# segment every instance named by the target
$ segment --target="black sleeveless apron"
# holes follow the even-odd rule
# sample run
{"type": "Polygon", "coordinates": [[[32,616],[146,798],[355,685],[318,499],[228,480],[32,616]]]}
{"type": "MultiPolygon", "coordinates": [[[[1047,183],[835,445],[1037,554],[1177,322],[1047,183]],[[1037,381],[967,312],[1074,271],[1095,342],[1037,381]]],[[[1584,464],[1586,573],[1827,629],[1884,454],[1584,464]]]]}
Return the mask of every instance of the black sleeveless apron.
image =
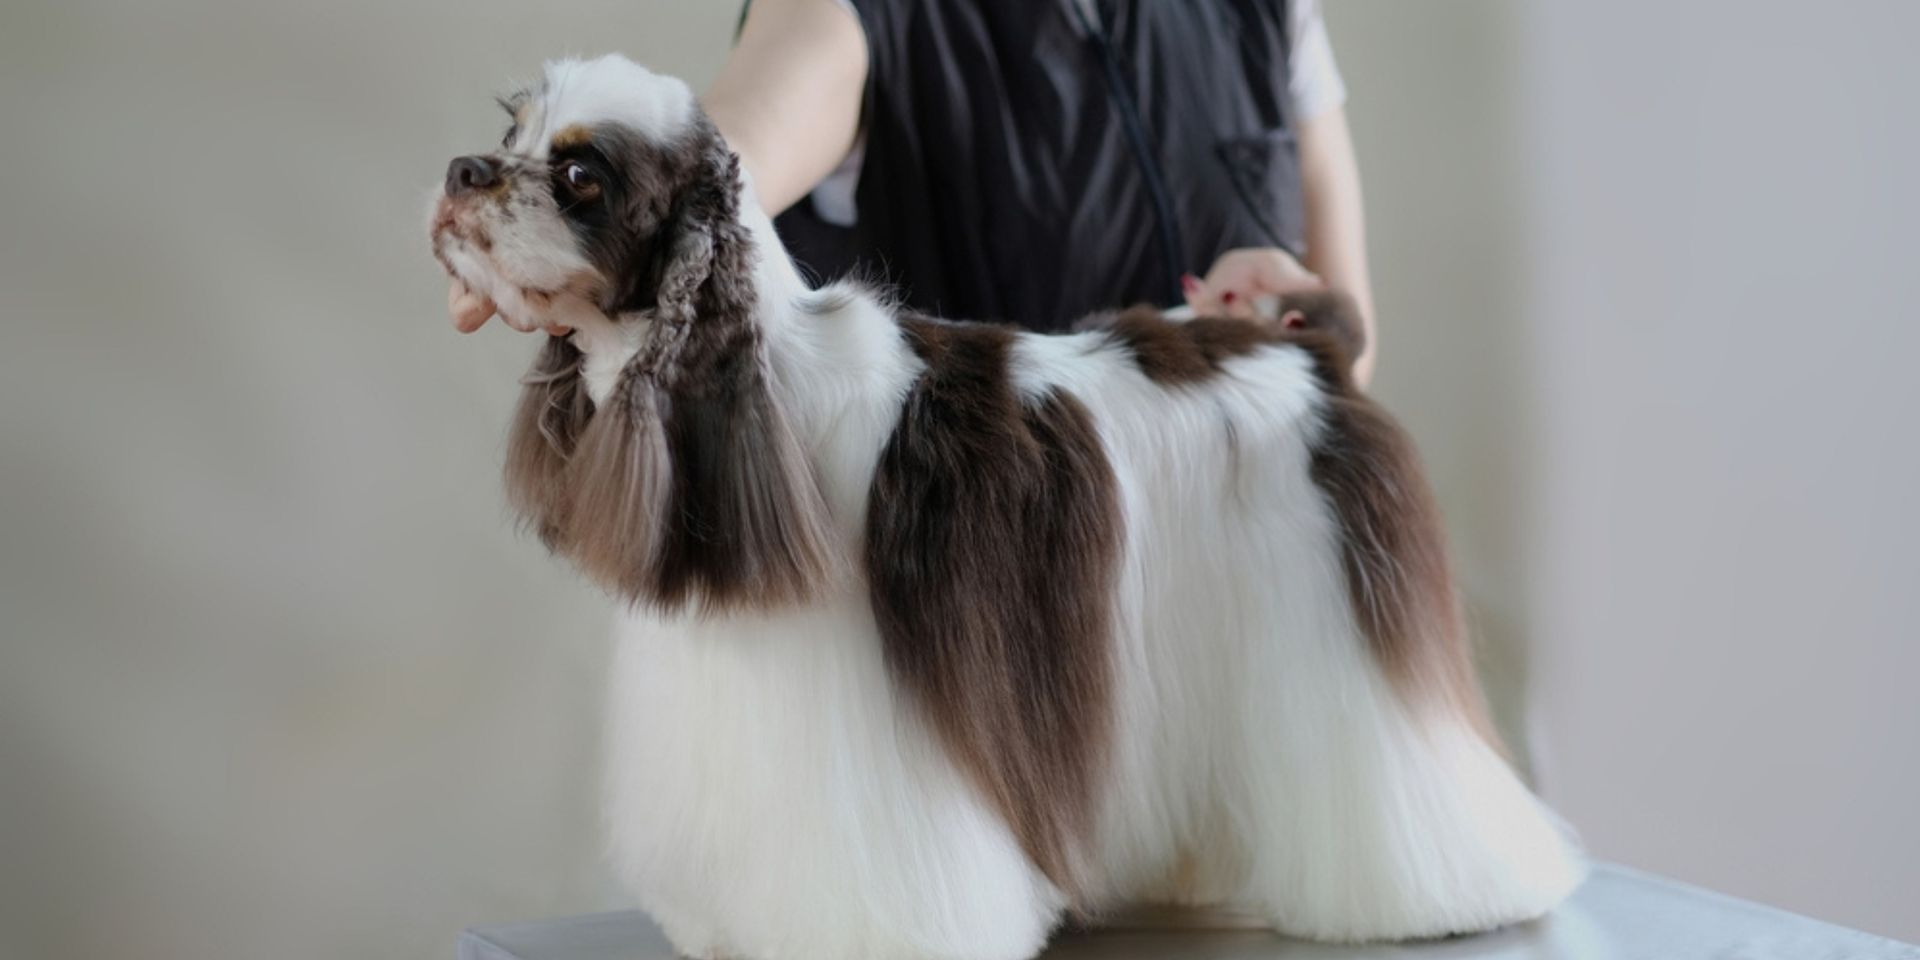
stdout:
{"type": "Polygon", "coordinates": [[[1182,272],[1204,273],[1218,255],[1237,246],[1277,246],[1301,253],[1304,213],[1288,89],[1289,46],[1285,0],[851,0],[865,30],[870,61],[862,124],[866,141],[853,227],[829,224],[805,198],[775,222],[796,258],[822,282],[850,274],[891,283],[913,308],[947,317],[1004,320],[1038,330],[1060,330],[1088,312],[1143,302],[1178,304],[1182,272]]]}

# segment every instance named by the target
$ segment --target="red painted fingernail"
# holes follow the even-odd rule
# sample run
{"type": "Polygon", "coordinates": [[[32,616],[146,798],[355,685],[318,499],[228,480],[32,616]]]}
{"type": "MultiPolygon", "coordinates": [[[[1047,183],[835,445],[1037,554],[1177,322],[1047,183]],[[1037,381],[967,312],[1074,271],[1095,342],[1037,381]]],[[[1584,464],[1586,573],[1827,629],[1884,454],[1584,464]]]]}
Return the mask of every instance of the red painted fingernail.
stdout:
{"type": "Polygon", "coordinates": [[[1237,296],[1234,292],[1228,291],[1222,295],[1222,302],[1229,304],[1233,303],[1237,300],[1237,296]]]}

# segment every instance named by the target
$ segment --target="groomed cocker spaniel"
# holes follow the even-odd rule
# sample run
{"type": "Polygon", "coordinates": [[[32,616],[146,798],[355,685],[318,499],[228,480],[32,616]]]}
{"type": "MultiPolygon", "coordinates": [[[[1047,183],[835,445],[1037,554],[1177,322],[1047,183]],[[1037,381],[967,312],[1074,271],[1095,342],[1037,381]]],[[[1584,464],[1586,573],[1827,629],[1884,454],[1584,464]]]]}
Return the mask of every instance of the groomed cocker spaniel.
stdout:
{"type": "Polygon", "coordinates": [[[1567,834],[1502,759],[1473,678],[1435,507],[1406,435],[1348,379],[1358,333],[1337,297],[1289,298],[1287,323],[1173,319],[1138,308],[1053,337],[913,315],[860,284],[809,289],[788,257],[729,149],[682,82],[609,57],[549,64],[543,83],[507,101],[513,124],[499,150],[453,160],[431,222],[434,252],[450,273],[493,299],[516,328],[572,327],[545,340],[511,429],[506,476],[510,500],[549,547],[628,603],[612,676],[609,820],[617,865],[686,957],[762,960],[1015,960],[1035,954],[1061,919],[1136,903],[1223,905],[1256,912],[1284,933],[1337,941],[1419,938],[1482,930],[1542,915],[1578,884],[1584,867],[1567,834]]]}

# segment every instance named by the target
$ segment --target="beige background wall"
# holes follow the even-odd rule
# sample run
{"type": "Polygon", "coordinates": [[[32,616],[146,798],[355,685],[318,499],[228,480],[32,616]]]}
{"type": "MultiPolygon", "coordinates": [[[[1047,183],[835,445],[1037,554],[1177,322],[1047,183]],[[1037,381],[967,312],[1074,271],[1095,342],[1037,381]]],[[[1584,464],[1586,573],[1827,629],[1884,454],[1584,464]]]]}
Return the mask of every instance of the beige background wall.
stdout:
{"type": "Polygon", "coordinates": [[[1450,0],[1446,3],[1399,3],[1382,0],[1326,0],[1324,7],[1350,98],[1348,112],[1364,178],[1382,348],[1374,390],[1418,438],[1433,483],[1446,507],[1453,550],[1481,648],[1480,663],[1502,728],[1523,755],[1527,746],[1524,513],[1515,507],[1530,448],[1522,382],[1527,348],[1527,267],[1523,175],[1519,18],[1526,5],[1516,0],[1450,0]]]}
{"type": "Polygon", "coordinates": [[[1544,770],[1549,794],[1605,855],[1836,920],[1920,942],[1920,617],[1919,562],[1920,418],[1920,269],[1920,212],[1919,5],[1896,0],[1811,5],[1780,0],[1714,4],[1636,0],[1611,4],[1547,3],[1527,25],[1530,218],[1535,256],[1530,406],[1542,437],[1527,475],[1535,506],[1529,539],[1536,582],[1537,702],[1550,749],[1544,770]]]}
{"type": "Polygon", "coordinates": [[[28,935],[27,958],[449,958],[457,930],[475,921],[604,908],[616,903],[600,868],[593,777],[608,606],[510,529],[497,481],[504,426],[531,343],[499,331],[463,340],[444,321],[445,287],[424,243],[426,200],[452,155],[492,145],[504,119],[490,97],[536,75],[543,56],[616,47],[704,83],[729,41],[733,5],[640,0],[436,3],[14,0],[0,15],[0,318],[0,499],[0,765],[2,953],[28,935]]]}
{"type": "MultiPolygon", "coordinates": [[[[647,0],[288,3],[15,0],[0,13],[0,564],[0,957],[435,957],[465,923],[618,906],[598,862],[593,779],[607,606],[509,529],[495,480],[506,413],[529,343],[500,332],[459,340],[441,319],[443,288],[421,240],[426,195],[449,155],[491,142],[500,118],[486,98],[554,53],[617,48],[702,84],[725,49],[736,6],[647,0]]],[[[1386,351],[1378,389],[1420,438],[1444,497],[1503,703],[1515,704],[1532,637],[1548,790],[1607,854],[1913,939],[1914,831],[1899,820],[1914,798],[1911,573],[1914,395],[1897,364],[1912,353],[1910,253],[1912,129],[1887,126],[1916,78],[1895,71],[1899,4],[1846,4],[1810,45],[1786,46],[1794,16],[1760,37],[1720,30],[1727,11],[1607,24],[1608,13],[1484,0],[1428,4],[1328,0],[1369,186],[1386,351]],[[1837,103],[1852,111],[1834,151],[1792,134],[1837,103]],[[1628,102],[1603,83],[1618,61],[1646,64],[1628,102]],[[1796,92],[1807,58],[1842,71],[1796,92]],[[1775,233],[1819,256],[1778,258],[1775,233]],[[1645,351],[1656,330],[1685,351],[1645,351]],[[1670,184],[1658,157],[1687,157],[1670,184]],[[1639,164],[1623,183],[1603,160],[1639,164]]]]}

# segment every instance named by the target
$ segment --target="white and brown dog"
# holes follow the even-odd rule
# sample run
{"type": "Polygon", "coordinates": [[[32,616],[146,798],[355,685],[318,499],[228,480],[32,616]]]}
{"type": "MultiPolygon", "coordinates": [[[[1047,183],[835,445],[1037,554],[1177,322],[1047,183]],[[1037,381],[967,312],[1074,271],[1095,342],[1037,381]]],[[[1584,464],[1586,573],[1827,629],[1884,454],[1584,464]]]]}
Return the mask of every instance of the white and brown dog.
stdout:
{"type": "Polygon", "coordinates": [[[809,288],[790,261],[727,147],[683,83],[610,57],[549,64],[543,84],[506,102],[514,121],[500,150],[453,161],[431,225],[436,256],[521,330],[562,322],[575,332],[545,341],[512,428],[506,478],[511,501],[553,550],[629,603],[612,676],[609,818],[617,866],[684,955],[697,958],[1014,960],[1035,954],[1061,919],[1135,903],[1218,905],[1255,911],[1280,932],[1338,941],[1436,937],[1539,917],[1578,884],[1584,868],[1563,829],[1512,773],[1483,717],[1432,499],[1405,434],[1347,378],[1354,333],[1337,298],[1290,301],[1305,325],[1171,319],[1136,309],[1054,337],[909,315],[861,285],[809,288]]]}

